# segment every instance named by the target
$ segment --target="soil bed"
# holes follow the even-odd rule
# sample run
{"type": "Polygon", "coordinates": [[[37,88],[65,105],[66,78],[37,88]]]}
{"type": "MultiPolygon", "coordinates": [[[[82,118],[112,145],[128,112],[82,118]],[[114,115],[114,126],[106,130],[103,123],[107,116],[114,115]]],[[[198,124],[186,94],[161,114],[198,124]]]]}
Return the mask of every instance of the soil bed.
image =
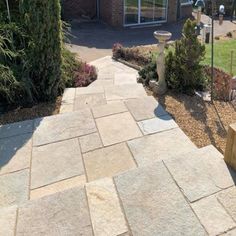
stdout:
{"type": "Polygon", "coordinates": [[[47,116],[58,114],[60,109],[62,96],[61,98],[61,96],[57,98],[58,99],[54,102],[48,103],[41,103],[30,108],[19,108],[9,111],[6,112],[2,114],[0,114],[0,125],[17,122],[32,119],[47,116]]]}
{"type": "Polygon", "coordinates": [[[157,99],[160,103],[173,117],[182,130],[183,130],[198,148],[203,147],[211,144],[215,146],[223,154],[225,149],[226,144],[227,134],[228,125],[236,122],[236,104],[232,102],[224,102],[216,101],[215,100],[213,104],[203,101],[200,97],[196,96],[191,97],[187,95],[172,93],[174,92],[168,92],[166,95],[157,97],[157,99]]]}

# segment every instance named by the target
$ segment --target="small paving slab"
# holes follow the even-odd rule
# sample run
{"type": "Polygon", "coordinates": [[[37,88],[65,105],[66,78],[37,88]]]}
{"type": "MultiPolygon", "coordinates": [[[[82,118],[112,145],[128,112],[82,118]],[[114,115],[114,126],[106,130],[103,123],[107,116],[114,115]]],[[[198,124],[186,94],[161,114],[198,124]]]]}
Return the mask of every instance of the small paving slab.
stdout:
{"type": "Polygon", "coordinates": [[[66,88],[64,91],[62,99],[62,103],[66,102],[70,102],[74,100],[75,98],[75,93],[76,89],[74,88],[66,88]]]}
{"type": "Polygon", "coordinates": [[[117,85],[109,87],[106,87],[105,90],[106,99],[109,101],[110,100],[121,100],[143,97],[147,96],[147,95],[142,85],[140,84],[128,84],[124,85],[117,85]]]}
{"type": "Polygon", "coordinates": [[[5,125],[0,125],[0,139],[3,138],[14,136],[27,133],[32,133],[33,131],[33,120],[26,120],[21,122],[13,123],[5,125]]]}
{"type": "Polygon", "coordinates": [[[173,177],[182,190],[184,194],[189,200],[191,202],[198,200],[202,198],[210,195],[230,186],[234,185],[233,179],[230,175],[227,167],[222,158],[215,156],[215,152],[211,152],[211,147],[200,150],[197,150],[184,155],[180,158],[171,158],[164,160],[165,164],[171,173],[173,177]]]}
{"type": "Polygon", "coordinates": [[[34,134],[33,141],[34,146],[37,146],[55,142],[88,134],[96,132],[96,127],[91,111],[88,109],[84,109],[76,112],[70,113],[61,114],[44,118],[40,118],[35,120],[35,129],[36,129],[34,134]]]}
{"type": "Polygon", "coordinates": [[[122,144],[119,144],[96,150],[83,154],[84,161],[85,167],[87,174],[88,180],[91,181],[102,178],[107,177],[111,177],[119,173],[136,167],[135,163],[129,150],[126,144],[124,143],[120,143],[122,144]]]}
{"type": "Polygon", "coordinates": [[[32,133],[27,133],[29,134],[25,134],[11,137],[2,139],[0,139],[0,174],[4,174],[16,171],[27,168],[29,168],[32,148],[32,138],[31,140],[32,133]]]}
{"type": "Polygon", "coordinates": [[[84,189],[77,188],[73,188],[73,189],[45,197],[37,200],[31,201],[19,208],[16,235],[19,236],[25,236],[42,235],[47,236],[70,235],[77,235],[92,236],[92,228],[89,216],[89,213],[85,194],[84,189]]]}
{"type": "Polygon", "coordinates": [[[233,187],[228,189],[221,192],[217,195],[217,198],[225,208],[227,211],[231,216],[234,220],[235,222],[236,220],[236,188],[235,186],[233,187]]]}
{"type": "Polygon", "coordinates": [[[139,166],[147,165],[152,163],[155,161],[161,160],[170,156],[177,155],[197,149],[196,147],[184,133],[181,129],[178,128],[159,133],[128,141],[128,145],[135,159],[139,166]]]}
{"type": "Polygon", "coordinates": [[[0,213],[0,235],[3,236],[13,236],[15,235],[15,231],[16,217],[17,207],[15,206],[10,206],[12,207],[5,208],[1,208],[0,213]]]}
{"type": "Polygon", "coordinates": [[[125,213],[129,225],[134,236],[142,234],[146,236],[161,235],[177,235],[175,234],[188,236],[191,235],[206,235],[206,234],[200,223],[194,214],[163,164],[160,162],[148,167],[134,170],[124,173],[114,178],[117,188],[125,213]]]}
{"type": "Polygon", "coordinates": [[[146,120],[145,120],[138,122],[138,124],[140,128],[144,135],[146,135],[151,134],[168,130],[173,129],[178,127],[177,123],[170,117],[172,116],[166,115],[164,116],[158,117],[146,120]]]}
{"type": "Polygon", "coordinates": [[[80,87],[76,88],[76,97],[80,96],[81,95],[95,94],[104,93],[104,89],[103,86],[98,86],[94,87],[89,86],[87,87],[80,87]]]}
{"type": "Polygon", "coordinates": [[[94,235],[97,236],[105,235],[114,236],[120,235],[128,231],[125,219],[121,209],[119,201],[115,187],[111,178],[106,178],[101,180],[95,181],[86,185],[87,194],[92,224],[93,226],[94,235]]]}
{"type": "Polygon", "coordinates": [[[125,103],[127,106],[129,110],[137,122],[138,121],[150,119],[155,117],[159,117],[165,115],[167,115],[167,113],[163,108],[156,100],[153,96],[142,97],[144,98],[133,99],[127,100],[125,103]]]}
{"type": "Polygon", "coordinates": [[[78,95],[75,100],[74,103],[74,109],[75,111],[80,109],[87,108],[95,107],[101,105],[105,104],[107,103],[105,97],[105,95],[101,93],[102,94],[94,94],[78,95]]]}
{"type": "Polygon", "coordinates": [[[29,190],[29,171],[30,170],[27,169],[16,172],[0,176],[0,207],[4,207],[10,205],[15,205],[23,202],[28,200],[29,190]]]}
{"type": "Polygon", "coordinates": [[[74,177],[51,184],[44,187],[38,188],[30,191],[30,199],[36,199],[41,198],[48,195],[55,194],[53,193],[64,191],[75,187],[84,186],[85,182],[86,184],[86,179],[85,175],[80,175],[82,176],[78,176],[74,177]]]}
{"type": "Polygon", "coordinates": [[[126,106],[125,106],[123,102],[117,101],[119,102],[114,102],[110,104],[103,105],[96,107],[93,108],[92,111],[95,118],[99,118],[105,116],[107,116],[111,115],[128,111],[126,106]]]}
{"type": "Polygon", "coordinates": [[[236,226],[236,224],[231,217],[223,207],[217,200],[215,196],[211,196],[211,197],[204,198],[192,204],[191,205],[197,216],[200,220],[202,224],[205,228],[207,230],[208,234],[213,236],[218,235],[227,231],[231,229],[236,226]]]}
{"type": "Polygon", "coordinates": [[[122,113],[96,119],[97,126],[103,142],[104,146],[106,146],[114,144],[125,141],[142,136],[142,134],[133,118],[128,111],[124,113],[122,113]]]}
{"type": "Polygon", "coordinates": [[[31,177],[31,189],[34,189],[40,187],[62,180],[75,176],[84,174],[83,163],[78,139],[72,139],[33,148],[32,158],[31,177]]]}
{"type": "Polygon", "coordinates": [[[233,229],[229,231],[226,233],[220,235],[222,236],[235,236],[236,234],[236,229],[233,229]]]}
{"type": "Polygon", "coordinates": [[[117,85],[132,84],[137,84],[137,79],[136,74],[132,73],[115,73],[114,80],[114,84],[117,85]]]}
{"type": "Polygon", "coordinates": [[[81,148],[83,153],[94,150],[95,149],[101,148],[103,146],[102,143],[102,142],[98,133],[94,133],[92,134],[86,135],[79,138],[81,148]]]}

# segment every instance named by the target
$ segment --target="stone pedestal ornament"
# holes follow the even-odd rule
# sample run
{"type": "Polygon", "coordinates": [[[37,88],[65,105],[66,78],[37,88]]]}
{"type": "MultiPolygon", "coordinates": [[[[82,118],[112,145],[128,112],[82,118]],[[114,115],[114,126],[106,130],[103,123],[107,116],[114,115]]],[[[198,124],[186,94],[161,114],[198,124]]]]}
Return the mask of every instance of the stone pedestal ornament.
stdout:
{"type": "Polygon", "coordinates": [[[157,94],[163,94],[166,92],[167,88],[167,87],[165,79],[165,55],[164,51],[167,40],[169,40],[170,39],[172,35],[170,32],[166,31],[155,31],[154,33],[154,37],[159,41],[158,48],[159,48],[159,52],[157,58],[157,68],[158,78],[159,78],[158,82],[150,81],[153,89],[153,92],[157,94]]]}

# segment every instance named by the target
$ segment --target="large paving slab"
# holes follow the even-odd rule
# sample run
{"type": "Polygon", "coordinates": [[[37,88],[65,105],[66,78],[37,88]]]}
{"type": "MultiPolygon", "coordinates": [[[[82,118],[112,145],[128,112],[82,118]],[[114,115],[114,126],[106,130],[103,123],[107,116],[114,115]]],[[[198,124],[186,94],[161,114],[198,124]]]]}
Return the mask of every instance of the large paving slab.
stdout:
{"type": "Polygon", "coordinates": [[[155,134],[142,137],[134,140],[128,141],[128,145],[135,159],[139,166],[141,166],[149,164],[167,157],[181,154],[190,151],[197,149],[196,147],[184,133],[181,129],[177,128],[171,130],[155,134]]]}
{"type": "Polygon", "coordinates": [[[76,112],[57,115],[43,118],[35,119],[35,129],[36,129],[34,134],[33,141],[34,146],[37,146],[55,142],[88,134],[96,132],[96,126],[90,110],[88,109],[84,109],[76,112]]]}
{"type": "Polygon", "coordinates": [[[104,117],[102,116],[107,116],[111,115],[128,111],[127,108],[123,102],[119,102],[120,101],[116,102],[111,103],[113,104],[108,104],[95,107],[93,107],[92,111],[95,118],[104,117]]]}
{"type": "Polygon", "coordinates": [[[235,221],[236,221],[236,187],[232,187],[219,193],[217,197],[218,199],[235,221]]]}
{"type": "Polygon", "coordinates": [[[90,86],[86,87],[80,87],[76,88],[76,97],[80,96],[81,95],[96,94],[104,93],[104,89],[103,86],[99,86],[93,87],[90,86]]]}
{"type": "Polygon", "coordinates": [[[107,100],[123,100],[127,99],[143,97],[147,96],[147,95],[142,85],[138,84],[128,84],[124,85],[117,85],[105,88],[105,95],[107,100]]]}
{"type": "Polygon", "coordinates": [[[108,74],[107,77],[108,78],[98,79],[89,85],[91,87],[98,86],[109,87],[114,85],[114,79],[110,78],[110,77],[108,74]]]}
{"type": "Polygon", "coordinates": [[[31,155],[32,147],[32,141],[31,137],[32,135],[33,134],[30,133],[26,134],[0,139],[0,174],[4,174],[8,173],[27,168],[29,168],[30,164],[31,155]]]}
{"type": "Polygon", "coordinates": [[[206,234],[200,223],[194,214],[163,164],[160,162],[148,167],[130,171],[115,177],[115,183],[117,187],[118,193],[121,199],[128,223],[134,236],[139,235],[151,236],[156,235],[187,235],[185,236],[194,235],[206,235],[206,234]]]}
{"type": "Polygon", "coordinates": [[[61,180],[84,174],[83,162],[78,139],[71,139],[60,142],[54,143],[33,148],[32,158],[31,177],[31,189],[33,189],[47,185],[61,180]]]}
{"type": "Polygon", "coordinates": [[[75,100],[74,103],[74,109],[75,111],[81,109],[89,107],[89,108],[94,107],[101,105],[103,105],[107,103],[105,97],[105,95],[101,93],[102,94],[90,94],[78,95],[75,100]]]}
{"type": "Polygon", "coordinates": [[[116,85],[131,84],[137,84],[137,78],[136,74],[132,73],[116,73],[114,77],[114,84],[116,85]]]}
{"type": "Polygon", "coordinates": [[[67,103],[73,101],[75,98],[75,93],[76,89],[74,88],[66,88],[64,91],[62,99],[62,103],[67,103]]]}
{"type": "Polygon", "coordinates": [[[5,208],[1,208],[0,213],[0,235],[3,236],[14,236],[15,234],[16,215],[17,211],[17,207],[15,206],[10,206],[12,207],[5,208]]]}
{"type": "Polygon", "coordinates": [[[220,235],[222,236],[235,236],[236,234],[236,229],[233,229],[229,231],[226,233],[220,235]]]}
{"type": "Polygon", "coordinates": [[[232,218],[223,207],[219,202],[215,196],[209,196],[211,197],[204,198],[192,204],[191,205],[197,216],[200,220],[202,224],[205,228],[207,230],[208,234],[213,236],[221,234],[235,227],[236,225],[232,218]]]}
{"type": "Polygon", "coordinates": [[[119,144],[100,149],[90,152],[83,154],[85,167],[87,174],[88,180],[91,181],[101,178],[107,177],[111,177],[119,173],[136,167],[135,163],[129,150],[126,144],[124,143],[120,143],[122,144],[119,144]]]}
{"type": "Polygon", "coordinates": [[[106,178],[101,180],[95,181],[86,185],[87,194],[90,212],[93,227],[94,235],[97,236],[107,235],[112,236],[122,235],[128,231],[125,219],[121,209],[119,201],[115,187],[111,178],[106,178]]]}
{"type": "Polygon", "coordinates": [[[227,167],[222,158],[219,158],[219,156],[215,156],[215,152],[211,152],[212,148],[210,145],[209,147],[191,152],[183,155],[179,158],[171,158],[164,160],[167,167],[175,180],[180,187],[184,194],[188,199],[191,202],[195,201],[202,198],[213,194],[223,189],[234,185],[234,182],[231,176],[227,167]]]}
{"type": "Polygon", "coordinates": [[[127,100],[125,103],[133,116],[137,121],[145,120],[160,116],[167,115],[167,113],[163,108],[156,100],[153,96],[148,96],[146,97],[140,98],[127,100]]]}
{"type": "Polygon", "coordinates": [[[0,176],[0,208],[5,206],[14,205],[21,203],[28,200],[29,190],[29,171],[30,170],[27,169],[5,175],[0,176]]]}
{"type": "Polygon", "coordinates": [[[22,134],[28,133],[32,133],[33,131],[33,120],[27,120],[25,121],[14,123],[4,125],[0,125],[0,139],[3,138],[9,137],[22,134]]]}
{"type": "Polygon", "coordinates": [[[138,122],[138,124],[140,128],[144,135],[146,135],[151,134],[168,130],[173,129],[178,127],[177,123],[170,117],[172,116],[166,115],[164,116],[158,117],[146,120],[145,120],[138,122]]]}
{"type": "Polygon", "coordinates": [[[89,216],[89,213],[85,194],[84,189],[76,188],[70,190],[52,195],[36,200],[31,201],[19,208],[16,235],[19,236],[35,236],[42,235],[47,236],[70,235],[77,235],[92,236],[92,228],[89,216]]]}
{"type": "Polygon", "coordinates": [[[36,199],[49,195],[66,190],[76,187],[84,186],[86,182],[86,178],[85,175],[80,175],[82,176],[78,176],[67,179],[57,182],[53,184],[48,185],[44,187],[38,188],[30,191],[30,199],[36,199]]]}
{"type": "Polygon", "coordinates": [[[142,134],[133,118],[128,111],[124,113],[122,113],[96,119],[97,126],[103,143],[106,146],[125,141],[142,136],[142,134]]]}
{"type": "Polygon", "coordinates": [[[103,146],[102,143],[101,139],[98,133],[94,133],[92,134],[86,135],[79,138],[80,143],[81,147],[83,153],[94,150],[95,149],[101,148],[103,146]]]}

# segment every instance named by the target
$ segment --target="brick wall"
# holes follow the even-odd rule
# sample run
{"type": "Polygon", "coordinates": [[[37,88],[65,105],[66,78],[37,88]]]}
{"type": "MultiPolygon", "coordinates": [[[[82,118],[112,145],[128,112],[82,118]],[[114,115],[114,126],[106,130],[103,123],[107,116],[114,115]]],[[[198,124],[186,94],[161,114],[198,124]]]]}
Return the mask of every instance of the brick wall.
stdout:
{"type": "Polygon", "coordinates": [[[169,0],[168,3],[169,1],[168,8],[168,14],[167,18],[168,22],[176,22],[177,18],[177,0],[169,0]]]}
{"type": "Polygon", "coordinates": [[[62,10],[63,18],[67,20],[76,19],[80,18],[83,15],[87,16],[91,18],[95,18],[96,16],[96,0],[62,0],[62,10]]]}
{"type": "Polygon", "coordinates": [[[122,27],[123,25],[123,0],[100,0],[100,19],[106,23],[112,26],[117,27],[122,27]]]}

